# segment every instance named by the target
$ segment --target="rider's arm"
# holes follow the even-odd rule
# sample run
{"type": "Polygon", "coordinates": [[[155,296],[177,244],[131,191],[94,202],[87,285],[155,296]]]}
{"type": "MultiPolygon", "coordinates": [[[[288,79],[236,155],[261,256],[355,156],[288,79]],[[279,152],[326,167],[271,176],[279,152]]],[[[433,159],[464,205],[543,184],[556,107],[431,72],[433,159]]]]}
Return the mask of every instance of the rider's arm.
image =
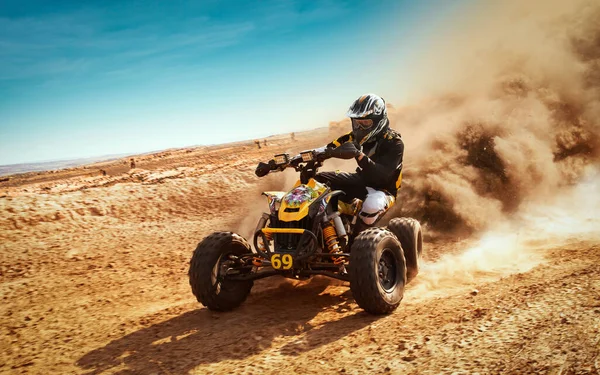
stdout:
{"type": "Polygon", "coordinates": [[[403,158],[404,144],[400,138],[395,138],[392,142],[388,144],[381,157],[378,157],[379,162],[375,162],[366,155],[362,154],[357,158],[358,165],[362,168],[363,172],[369,180],[387,179],[393,175],[398,167],[401,166],[403,158]]]}
{"type": "Polygon", "coordinates": [[[352,141],[352,132],[351,132],[341,136],[335,140],[329,143],[329,144],[325,147],[334,149],[347,142],[352,141]]]}

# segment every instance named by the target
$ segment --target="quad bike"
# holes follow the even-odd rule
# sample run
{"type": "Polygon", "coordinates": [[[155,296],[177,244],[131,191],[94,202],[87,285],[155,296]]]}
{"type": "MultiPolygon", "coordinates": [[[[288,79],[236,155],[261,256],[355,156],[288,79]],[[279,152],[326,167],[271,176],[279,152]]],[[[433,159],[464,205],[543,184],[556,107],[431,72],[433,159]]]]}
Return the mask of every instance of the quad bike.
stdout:
{"type": "Polygon", "coordinates": [[[283,170],[290,167],[300,173],[300,179],[289,192],[263,192],[268,201],[269,212],[262,215],[255,230],[252,247],[241,235],[230,232],[216,232],[203,239],[196,248],[190,261],[189,280],[193,293],[200,302],[211,310],[224,311],[234,309],[244,302],[249,294],[255,280],[276,275],[297,279],[307,279],[315,275],[322,275],[350,282],[350,288],[358,305],[371,314],[385,314],[396,310],[403,297],[405,284],[417,275],[422,251],[422,234],[419,222],[411,218],[393,218],[386,227],[370,227],[358,233],[361,227],[359,217],[362,201],[356,199],[350,203],[343,202],[339,199],[343,191],[332,191],[327,185],[314,180],[318,169],[327,158],[336,157],[335,151],[327,153],[323,148],[305,151],[292,158],[287,154],[276,155],[268,164],[264,163],[258,165],[267,168],[266,173],[283,170]]]}

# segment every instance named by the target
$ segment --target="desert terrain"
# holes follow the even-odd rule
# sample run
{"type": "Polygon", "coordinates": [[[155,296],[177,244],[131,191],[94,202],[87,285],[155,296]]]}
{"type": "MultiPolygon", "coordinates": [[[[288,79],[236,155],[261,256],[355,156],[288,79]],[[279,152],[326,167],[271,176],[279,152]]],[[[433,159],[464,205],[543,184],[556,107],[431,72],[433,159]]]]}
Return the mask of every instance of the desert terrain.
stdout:
{"type": "Polygon", "coordinates": [[[108,165],[91,165],[59,171],[18,175],[2,183],[0,203],[1,373],[59,374],[78,373],[92,374],[331,373],[598,373],[600,366],[600,244],[598,215],[590,214],[575,231],[559,232],[530,226],[519,231],[519,239],[503,234],[465,237],[426,233],[423,271],[408,287],[401,307],[390,316],[370,316],[357,307],[346,284],[319,278],[304,282],[274,278],[257,281],[249,300],[238,310],[227,313],[212,313],[196,302],[187,282],[188,263],[195,245],[212,230],[245,230],[248,215],[256,218],[260,189],[283,186],[282,173],[260,180],[252,174],[256,163],[284,150],[291,152],[313,147],[323,138],[300,134],[293,143],[287,136],[273,139],[259,150],[252,142],[228,146],[180,150],[136,157],[136,168],[124,168],[129,159],[108,165]],[[98,174],[99,167],[113,173],[98,174]]]}

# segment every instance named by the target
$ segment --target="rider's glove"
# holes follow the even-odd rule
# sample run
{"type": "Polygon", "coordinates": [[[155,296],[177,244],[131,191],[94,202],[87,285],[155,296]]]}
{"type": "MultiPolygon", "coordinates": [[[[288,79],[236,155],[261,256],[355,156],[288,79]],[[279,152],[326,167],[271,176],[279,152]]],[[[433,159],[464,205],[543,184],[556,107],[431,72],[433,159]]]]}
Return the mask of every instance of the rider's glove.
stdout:
{"type": "Polygon", "coordinates": [[[333,150],[336,148],[332,147],[326,147],[322,150],[324,151],[318,156],[321,156],[321,159],[325,160],[330,158],[333,157],[333,150]]]}
{"type": "Polygon", "coordinates": [[[256,168],[255,173],[258,177],[262,177],[266,175],[272,170],[275,165],[275,164],[273,160],[271,160],[268,164],[266,163],[260,162],[256,168]]]}
{"type": "Polygon", "coordinates": [[[332,157],[343,159],[351,159],[360,156],[361,152],[356,145],[352,142],[347,142],[332,150],[332,157]]]}

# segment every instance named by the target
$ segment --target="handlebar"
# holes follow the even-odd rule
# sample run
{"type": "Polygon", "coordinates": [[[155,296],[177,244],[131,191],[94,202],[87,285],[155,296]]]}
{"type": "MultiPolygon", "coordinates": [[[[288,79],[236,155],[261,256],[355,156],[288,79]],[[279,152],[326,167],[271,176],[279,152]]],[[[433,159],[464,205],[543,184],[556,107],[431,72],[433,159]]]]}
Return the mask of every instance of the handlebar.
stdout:
{"type": "Polygon", "coordinates": [[[318,168],[322,166],[322,162],[332,157],[327,155],[325,147],[315,149],[304,151],[295,156],[290,158],[287,154],[276,155],[275,158],[283,159],[286,162],[278,164],[275,159],[271,159],[268,163],[260,162],[256,168],[255,173],[258,177],[262,177],[273,171],[282,171],[290,167],[294,168],[297,172],[315,174],[318,168]]]}
{"type": "Polygon", "coordinates": [[[322,162],[330,158],[351,159],[360,155],[362,147],[353,142],[346,142],[339,146],[334,148],[323,147],[311,150],[304,151],[294,157],[290,158],[288,154],[281,154],[275,155],[274,159],[270,160],[268,164],[260,162],[255,172],[257,176],[261,177],[272,171],[282,171],[291,166],[297,171],[301,173],[301,180],[315,176],[318,168],[322,166],[322,162]]]}

